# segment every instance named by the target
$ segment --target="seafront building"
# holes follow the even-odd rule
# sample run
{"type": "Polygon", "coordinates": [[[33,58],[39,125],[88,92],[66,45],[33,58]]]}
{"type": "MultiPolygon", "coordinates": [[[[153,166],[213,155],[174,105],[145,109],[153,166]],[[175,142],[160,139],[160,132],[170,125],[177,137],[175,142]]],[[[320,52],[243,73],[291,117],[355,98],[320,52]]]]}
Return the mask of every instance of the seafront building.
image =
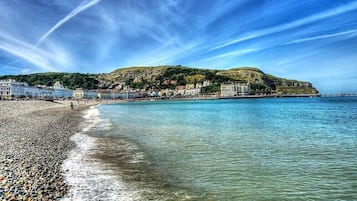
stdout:
{"type": "Polygon", "coordinates": [[[84,97],[84,90],[82,88],[78,88],[75,90],[73,90],[72,95],[73,93],[73,98],[78,99],[83,99],[84,97]]]}
{"type": "Polygon", "coordinates": [[[250,91],[250,84],[248,83],[239,82],[235,82],[233,83],[227,83],[221,84],[221,97],[228,97],[243,96],[248,95],[250,91]]]}
{"type": "MultiPolygon", "coordinates": [[[[0,99],[23,98],[25,97],[30,98],[41,99],[45,98],[56,99],[60,99],[64,98],[66,99],[70,98],[81,99],[85,98],[90,99],[100,98],[102,97],[107,99],[111,98],[115,98],[124,97],[124,94],[110,93],[100,93],[94,90],[84,90],[80,88],[75,90],[72,90],[64,87],[62,83],[56,82],[53,87],[40,86],[34,87],[36,86],[29,86],[29,84],[24,82],[18,82],[12,79],[5,80],[0,80],[0,99]]],[[[133,95],[136,97],[138,95],[133,95]]]]}
{"type": "Polygon", "coordinates": [[[10,79],[6,79],[8,80],[0,80],[0,96],[3,97],[8,97],[15,96],[24,95],[25,88],[29,86],[28,85],[27,83],[22,83],[14,81],[16,80],[10,79]]]}
{"type": "Polygon", "coordinates": [[[3,99],[8,99],[21,97],[36,98],[53,98],[57,99],[58,98],[71,98],[72,96],[72,90],[65,88],[64,88],[62,84],[58,82],[55,83],[54,87],[37,86],[29,86],[29,84],[25,82],[18,82],[15,80],[11,79],[8,79],[4,80],[0,80],[0,98],[3,99]]]}
{"type": "Polygon", "coordinates": [[[190,96],[198,96],[201,92],[201,88],[194,88],[190,89],[186,89],[185,94],[185,95],[190,96]]]}
{"type": "Polygon", "coordinates": [[[40,88],[35,87],[31,86],[24,82],[17,82],[16,80],[10,79],[6,79],[8,80],[0,80],[0,93],[1,99],[6,98],[19,97],[23,96],[24,97],[39,98],[52,97],[53,95],[53,90],[40,88]]]}
{"type": "Polygon", "coordinates": [[[185,86],[181,85],[183,86],[178,86],[175,88],[175,92],[174,95],[177,96],[184,95],[186,91],[186,86],[185,86]]]}
{"type": "Polygon", "coordinates": [[[69,89],[64,87],[62,83],[58,81],[56,82],[55,83],[53,87],[54,91],[53,89],[53,97],[56,98],[70,98],[74,95],[73,94],[72,90],[69,89]]]}

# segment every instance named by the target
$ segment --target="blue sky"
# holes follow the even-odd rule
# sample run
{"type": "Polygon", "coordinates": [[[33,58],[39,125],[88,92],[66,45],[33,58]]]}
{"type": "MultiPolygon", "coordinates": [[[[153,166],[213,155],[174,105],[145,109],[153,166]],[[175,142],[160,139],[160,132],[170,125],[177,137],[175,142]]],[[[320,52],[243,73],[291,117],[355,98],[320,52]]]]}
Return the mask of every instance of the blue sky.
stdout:
{"type": "Polygon", "coordinates": [[[357,93],[357,1],[333,0],[308,0],[304,1],[288,0],[204,0],[73,0],[69,1],[57,0],[0,0],[0,75],[11,74],[23,74],[52,71],[92,73],[110,72],[117,68],[142,65],[148,66],[159,65],[181,65],[213,69],[226,69],[243,66],[252,66],[260,68],[267,73],[286,78],[311,81],[322,93],[357,93]]]}

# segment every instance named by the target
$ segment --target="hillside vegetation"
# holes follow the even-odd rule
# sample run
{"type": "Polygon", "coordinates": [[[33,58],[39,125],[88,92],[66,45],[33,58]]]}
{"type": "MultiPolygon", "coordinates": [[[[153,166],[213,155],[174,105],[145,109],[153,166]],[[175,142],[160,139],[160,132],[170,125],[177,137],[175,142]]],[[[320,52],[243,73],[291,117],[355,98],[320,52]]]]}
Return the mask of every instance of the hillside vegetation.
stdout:
{"type": "Polygon", "coordinates": [[[178,65],[178,66],[139,67],[120,68],[110,73],[96,74],[64,73],[42,73],[26,75],[8,76],[0,76],[0,80],[10,78],[29,83],[31,85],[43,85],[52,86],[56,81],[60,81],[67,87],[72,89],[80,87],[87,89],[116,89],[124,84],[134,89],[142,89],[146,90],[153,89],[173,89],[178,86],[183,85],[201,83],[206,80],[210,81],[211,85],[203,88],[202,91],[208,93],[215,92],[219,92],[221,83],[227,83],[237,81],[246,82],[250,83],[252,93],[269,93],[273,92],[283,94],[316,94],[319,92],[308,82],[286,79],[267,74],[257,68],[247,67],[234,68],[227,70],[218,70],[195,68],[191,68],[178,65]]]}
{"type": "Polygon", "coordinates": [[[197,83],[207,80],[211,81],[212,86],[203,89],[204,92],[215,92],[220,90],[220,84],[234,81],[249,82],[253,93],[267,93],[274,92],[282,94],[316,94],[319,92],[314,88],[313,88],[311,83],[302,81],[292,80],[277,77],[272,75],[266,74],[258,68],[246,67],[234,68],[226,70],[217,70],[196,68],[192,68],[181,66],[162,66],[158,67],[134,67],[119,69],[107,74],[101,74],[98,78],[102,83],[111,84],[115,87],[115,83],[122,81],[126,82],[130,86],[134,88],[140,86],[140,88],[148,88],[161,89],[170,88],[172,89],[176,86],[197,83]]]}
{"type": "Polygon", "coordinates": [[[91,89],[96,89],[98,88],[98,84],[99,82],[97,78],[97,75],[93,74],[70,73],[59,73],[51,72],[49,73],[41,73],[22,75],[12,75],[0,76],[0,80],[7,79],[15,79],[16,81],[29,83],[28,84],[31,86],[41,85],[52,86],[57,81],[58,81],[62,82],[65,87],[72,89],[80,88],[91,89]]]}

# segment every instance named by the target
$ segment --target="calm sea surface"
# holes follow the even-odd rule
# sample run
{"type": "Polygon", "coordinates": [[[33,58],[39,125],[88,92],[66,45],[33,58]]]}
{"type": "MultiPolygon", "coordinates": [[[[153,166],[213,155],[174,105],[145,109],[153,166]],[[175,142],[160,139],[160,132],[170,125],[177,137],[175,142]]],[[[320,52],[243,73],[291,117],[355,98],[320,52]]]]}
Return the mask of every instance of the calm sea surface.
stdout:
{"type": "Polygon", "coordinates": [[[80,146],[71,153],[70,157],[64,165],[67,170],[67,178],[73,186],[70,196],[72,198],[107,200],[244,200],[357,200],[357,97],[347,97],[329,98],[283,98],[259,99],[136,102],[108,105],[102,105],[91,109],[86,115],[87,122],[82,131],[72,138],[80,146]]]}

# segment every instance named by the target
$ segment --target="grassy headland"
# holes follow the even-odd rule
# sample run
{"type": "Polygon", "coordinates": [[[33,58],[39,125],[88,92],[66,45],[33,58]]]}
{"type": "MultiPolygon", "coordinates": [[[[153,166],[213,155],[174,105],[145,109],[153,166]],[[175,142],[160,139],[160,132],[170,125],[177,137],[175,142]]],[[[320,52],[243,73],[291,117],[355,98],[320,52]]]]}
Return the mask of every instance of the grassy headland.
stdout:
{"type": "Polygon", "coordinates": [[[271,93],[282,94],[318,94],[318,90],[312,86],[310,82],[286,79],[267,74],[257,68],[249,67],[242,67],[225,70],[218,70],[186,67],[179,65],[177,66],[137,67],[120,68],[110,73],[94,74],[66,73],[41,73],[25,75],[14,75],[0,76],[0,79],[6,79],[11,78],[22,82],[26,82],[32,85],[44,85],[51,86],[57,81],[61,81],[64,86],[73,89],[77,88],[92,89],[106,89],[110,90],[119,89],[119,86],[126,85],[132,89],[149,90],[173,89],[178,86],[189,84],[201,83],[206,80],[210,82],[211,86],[204,86],[201,93],[215,93],[220,91],[220,85],[223,83],[238,81],[250,83],[251,90],[251,94],[267,94],[271,93]]]}

